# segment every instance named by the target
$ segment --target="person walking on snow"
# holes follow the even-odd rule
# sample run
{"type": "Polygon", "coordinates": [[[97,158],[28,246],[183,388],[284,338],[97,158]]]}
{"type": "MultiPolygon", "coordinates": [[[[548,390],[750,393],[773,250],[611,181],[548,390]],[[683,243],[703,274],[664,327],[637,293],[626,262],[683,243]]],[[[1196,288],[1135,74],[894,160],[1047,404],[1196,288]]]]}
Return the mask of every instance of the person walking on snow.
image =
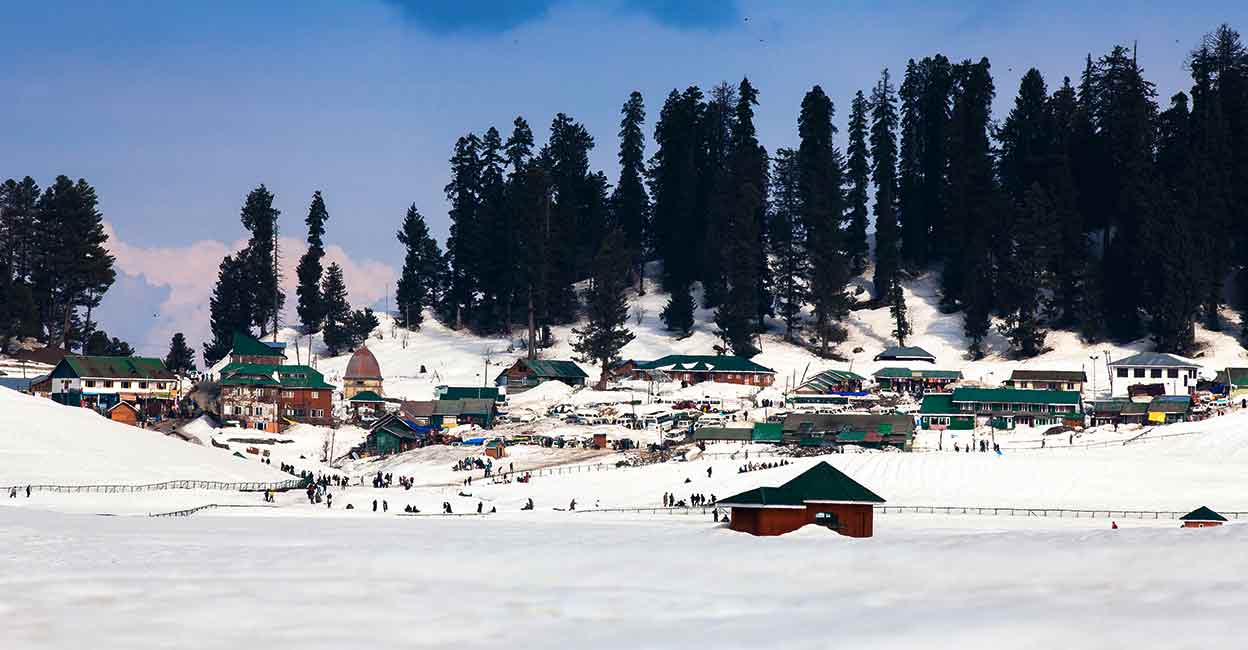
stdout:
{"type": "Polygon", "coordinates": [[[332,507],[332,493],[327,493],[325,497],[327,508],[327,509],[331,509],[332,507]]]}
{"type": "Polygon", "coordinates": [[[372,508],[373,512],[376,512],[378,508],[378,503],[376,499],[375,498],[372,502],[372,508]]]}
{"type": "Polygon", "coordinates": [[[708,465],[707,471],[707,475],[708,479],[712,477],[712,467],[709,467],[708,465]]]}
{"type": "Polygon", "coordinates": [[[388,512],[388,502],[385,500],[383,500],[382,503],[383,512],[388,512]]]}
{"type": "Polygon", "coordinates": [[[570,511],[574,511],[576,506],[576,500],[572,499],[570,503],[569,508],[570,511]]]}

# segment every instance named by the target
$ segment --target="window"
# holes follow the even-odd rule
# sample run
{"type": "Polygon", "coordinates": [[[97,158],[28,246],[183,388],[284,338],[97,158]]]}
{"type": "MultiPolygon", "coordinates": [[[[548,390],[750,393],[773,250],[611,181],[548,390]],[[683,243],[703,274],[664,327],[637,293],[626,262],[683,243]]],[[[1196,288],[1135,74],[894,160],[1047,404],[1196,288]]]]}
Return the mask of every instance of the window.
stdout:
{"type": "Polygon", "coordinates": [[[84,381],[86,387],[95,387],[96,382],[94,381],[96,380],[85,380],[85,383],[84,381]]]}
{"type": "Polygon", "coordinates": [[[1133,374],[1137,378],[1141,378],[1145,377],[1145,368],[1135,368],[1133,374]]]}
{"type": "Polygon", "coordinates": [[[104,383],[104,387],[109,388],[115,387],[114,386],[114,382],[110,380],[105,380],[104,383]]]}
{"type": "Polygon", "coordinates": [[[294,398],[294,391],[282,391],[281,393],[281,397],[286,398],[294,398]]]}
{"type": "Polygon", "coordinates": [[[1162,369],[1158,368],[1154,368],[1150,370],[1150,378],[1162,378],[1162,369]]]}
{"type": "Polygon", "coordinates": [[[1178,378],[1180,372],[1176,369],[1167,369],[1167,378],[1178,378]]]}
{"type": "Polygon", "coordinates": [[[1117,377],[1124,378],[1128,377],[1128,369],[1119,367],[1121,368],[1117,368],[1117,377]]]}
{"type": "Polygon", "coordinates": [[[321,409],[313,409],[310,411],[311,417],[318,418],[322,418],[324,415],[324,411],[321,409]]]}
{"type": "Polygon", "coordinates": [[[818,512],[815,516],[815,521],[816,525],[824,526],[830,529],[836,530],[840,528],[839,523],[839,519],[835,513],[827,512],[818,512]]]}
{"type": "Polygon", "coordinates": [[[319,396],[319,392],[314,391],[310,393],[310,398],[313,399],[317,399],[319,396]]]}
{"type": "Polygon", "coordinates": [[[142,389],[147,389],[148,387],[148,382],[140,382],[139,384],[139,388],[142,389]]]}

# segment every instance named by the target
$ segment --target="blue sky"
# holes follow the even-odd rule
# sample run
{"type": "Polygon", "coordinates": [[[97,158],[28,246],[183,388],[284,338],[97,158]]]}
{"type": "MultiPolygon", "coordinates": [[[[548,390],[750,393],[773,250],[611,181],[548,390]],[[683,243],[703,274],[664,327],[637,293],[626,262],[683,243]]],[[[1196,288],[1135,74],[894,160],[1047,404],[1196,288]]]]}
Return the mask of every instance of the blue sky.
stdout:
{"type": "Polygon", "coordinates": [[[98,189],[124,277],[100,311],[104,327],[151,353],[163,351],[169,332],[181,328],[197,343],[207,328],[201,304],[222,254],[244,237],[237,212],[247,191],[263,181],[277,195],[284,235],[302,240],[302,220],[313,190],[323,190],[331,215],[327,238],[348,268],[349,289],[359,305],[381,300],[401,255],[394,233],[407,205],[415,201],[440,239],[446,235],[446,161],[457,136],[494,125],[503,130],[522,113],[542,139],[554,113],[563,111],[584,122],[598,141],[591,161],[614,179],[618,109],[632,89],[642,91],[652,120],[669,89],[749,77],[760,90],[759,135],[769,149],[796,143],[796,116],[802,94],[817,82],[834,98],[841,127],[853,91],[870,87],[886,65],[899,77],[907,59],[942,52],[954,59],[988,56],[993,64],[999,114],[1006,110],[1024,70],[1036,65],[1052,87],[1080,71],[1085,53],[1101,54],[1115,44],[1138,42],[1140,60],[1163,100],[1190,85],[1182,60],[1201,35],[1224,21],[1248,31],[1248,2],[1163,3],[1009,2],[738,2],[638,0],[522,0],[487,2],[387,0],[276,2],[47,2],[6,5],[0,48],[0,177],[32,175],[45,185],[58,173],[89,179],[98,189]]]}

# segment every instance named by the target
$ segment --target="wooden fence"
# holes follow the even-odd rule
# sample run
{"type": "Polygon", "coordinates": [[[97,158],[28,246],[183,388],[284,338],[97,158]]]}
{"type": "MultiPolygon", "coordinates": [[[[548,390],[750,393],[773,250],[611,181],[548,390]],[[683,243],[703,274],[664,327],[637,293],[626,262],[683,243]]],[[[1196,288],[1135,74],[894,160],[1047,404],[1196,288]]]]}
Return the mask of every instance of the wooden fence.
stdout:
{"type": "Polygon", "coordinates": [[[177,480],[151,484],[131,485],[119,484],[77,485],[33,484],[0,487],[0,491],[7,493],[14,488],[23,495],[28,488],[33,492],[68,493],[129,493],[168,490],[183,490],[196,489],[226,491],[259,492],[268,490],[284,491],[306,487],[308,479],[293,479],[279,482],[231,482],[192,480],[177,480]]]}

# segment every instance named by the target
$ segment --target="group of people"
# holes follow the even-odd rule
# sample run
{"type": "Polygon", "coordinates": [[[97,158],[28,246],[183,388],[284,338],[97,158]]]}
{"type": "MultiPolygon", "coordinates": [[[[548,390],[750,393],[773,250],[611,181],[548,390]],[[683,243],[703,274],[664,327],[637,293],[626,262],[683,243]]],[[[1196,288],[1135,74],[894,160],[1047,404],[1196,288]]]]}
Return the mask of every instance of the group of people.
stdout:
{"type": "Polygon", "coordinates": [[[484,460],[476,457],[472,457],[459,460],[453,466],[453,471],[487,470],[487,477],[489,472],[492,468],[492,460],[488,458],[484,460]]]}
{"type": "Polygon", "coordinates": [[[713,493],[708,496],[700,493],[695,493],[691,494],[688,500],[682,499],[677,499],[674,494],[665,492],[663,496],[663,503],[664,507],[674,508],[712,506],[716,503],[716,498],[713,493]]]}
{"type": "MultiPolygon", "coordinates": [[[[10,488],[9,498],[17,498],[18,494],[18,487],[14,486],[10,488]]],[[[24,489],[26,498],[31,498],[32,488],[29,484],[24,489]]]]}
{"type": "MultiPolygon", "coordinates": [[[[308,485],[306,489],[306,494],[310,504],[314,505],[324,502],[327,504],[327,508],[332,508],[332,493],[330,493],[328,484],[317,482],[313,482],[308,485]]],[[[266,491],[266,501],[272,502],[271,498],[271,493],[266,491]]]]}
{"type": "MultiPolygon", "coordinates": [[[[991,451],[996,453],[1000,453],[1000,448],[999,444],[982,438],[981,440],[968,442],[966,445],[960,445],[958,442],[954,442],[954,453],[969,453],[976,449],[979,452],[985,452],[991,451]]],[[[1042,447],[1044,442],[1042,438],[1042,447]]]]}
{"type": "Polygon", "coordinates": [[[764,463],[747,463],[739,467],[738,474],[759,470],[763,470],[786,466],[790,464],[787,460],[782,459],[780,461],[764,463]]]}

